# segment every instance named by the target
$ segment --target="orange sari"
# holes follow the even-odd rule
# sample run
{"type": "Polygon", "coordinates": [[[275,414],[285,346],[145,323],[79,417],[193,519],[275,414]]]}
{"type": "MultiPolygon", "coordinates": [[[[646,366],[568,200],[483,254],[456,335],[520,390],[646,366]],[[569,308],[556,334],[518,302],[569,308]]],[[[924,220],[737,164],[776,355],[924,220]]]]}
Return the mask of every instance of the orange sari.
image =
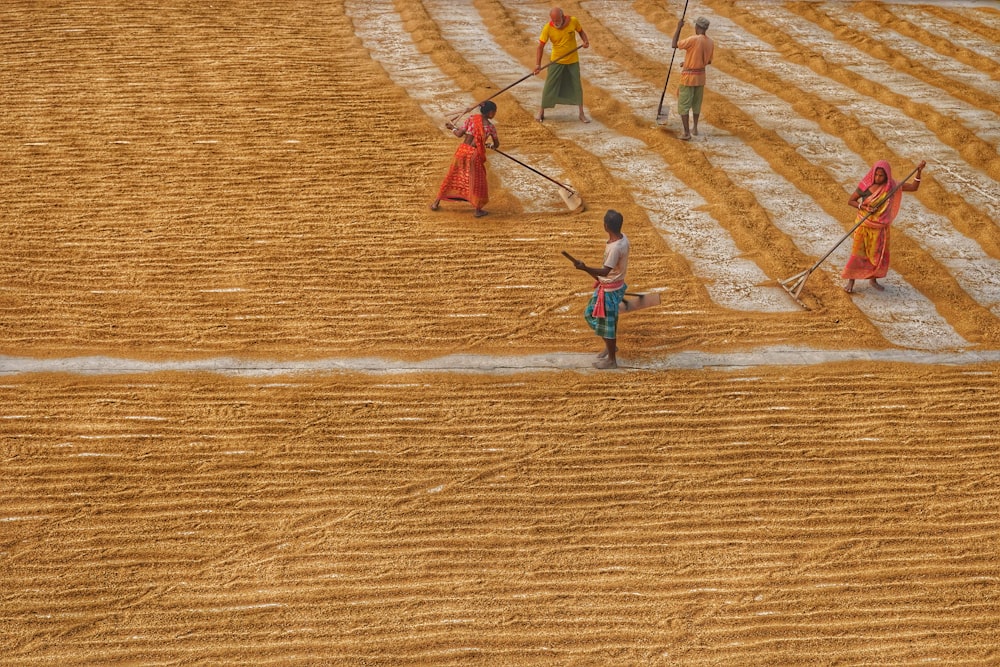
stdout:
{"type": "Polygon", "coordinates": [[[878,161],[858,184],[857,192],[861,195],[855,224],[868,216],[854,232],[851,254],[840,276],[845,279],[859,280],[886,277],[890,261],[890,227],[899,209],[903,191],[899,188],[889,197],[889,193],[898,185],[891,177],[891,169],[887,161],[878,161]],[[874,173],[879,168],[883,169],[887,177],[886,182],[881,185],[874,185],[874,173]]]}
{"type": "Polygon", "coordinates": [[[486,159],[486,137],[490,134],[496,141],[496,130],[492,124],[485,124],[482,114],[475,114],[468,119],[463,129],[475,141],[471,145],[463,141],[456,150],[450,167],[441,185],[437,198],[441,200],[466,201],[472,204],[477,210],[482,208],[489,202],[487,175],[485,167],[486,159]]]}

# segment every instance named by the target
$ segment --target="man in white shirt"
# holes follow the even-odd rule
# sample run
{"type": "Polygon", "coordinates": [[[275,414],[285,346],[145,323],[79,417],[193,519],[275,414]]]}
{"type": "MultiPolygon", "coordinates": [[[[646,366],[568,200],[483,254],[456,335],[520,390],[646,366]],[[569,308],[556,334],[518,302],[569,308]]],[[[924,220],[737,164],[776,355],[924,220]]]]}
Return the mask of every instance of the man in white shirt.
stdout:
{"type": "Polygon", "coordinates": [[[602,268],[591,268],[578,259],[574,263],[576,268],[587,273],[596,279],[594,293],[585,311],[584,316],[588,324],[605,343],[605,349],[599,355],[594,367],[600,369],[610,369],[617,368],[616,354],[617,350],[616,337],[619,308],[625,295],[627,287],[624,281],[628,262],[629,240],[621,231],[623,223],[623,215],[615,210],[608,210],[604,217],[604,228],[609,236],[605,246],[603,264],[602,268]]]}

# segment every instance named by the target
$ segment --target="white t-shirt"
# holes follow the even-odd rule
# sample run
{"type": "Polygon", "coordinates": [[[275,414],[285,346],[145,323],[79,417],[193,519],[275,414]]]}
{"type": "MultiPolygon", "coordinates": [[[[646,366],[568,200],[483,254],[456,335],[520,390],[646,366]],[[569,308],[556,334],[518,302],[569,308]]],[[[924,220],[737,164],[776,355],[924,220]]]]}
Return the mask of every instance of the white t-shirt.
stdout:
{"type": "Polygon", "coordinates": [[[614,283],[620,280],[624,280],[627,268],[630,245],[627,237],[622,234],[622,238],[616,241],[607,243],[605,248],[603,266],[611,267],[612,269],[607,276],[599,277],[598,280],[606,284],[614,283]]]}

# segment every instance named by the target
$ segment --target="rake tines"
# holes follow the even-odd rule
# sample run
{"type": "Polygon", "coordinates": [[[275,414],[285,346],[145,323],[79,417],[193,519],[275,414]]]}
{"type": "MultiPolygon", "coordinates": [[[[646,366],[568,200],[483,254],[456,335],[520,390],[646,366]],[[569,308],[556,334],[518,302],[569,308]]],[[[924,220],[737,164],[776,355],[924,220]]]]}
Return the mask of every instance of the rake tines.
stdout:
{"type": "Polygon", "coordinates": [[[805,303],[800,300],[799,296],[805,283],[813,269],[811,268],[783,280],[778,281],[779,285],[790,295],[792,299],[804,309],[809,310],[805,303]]]}

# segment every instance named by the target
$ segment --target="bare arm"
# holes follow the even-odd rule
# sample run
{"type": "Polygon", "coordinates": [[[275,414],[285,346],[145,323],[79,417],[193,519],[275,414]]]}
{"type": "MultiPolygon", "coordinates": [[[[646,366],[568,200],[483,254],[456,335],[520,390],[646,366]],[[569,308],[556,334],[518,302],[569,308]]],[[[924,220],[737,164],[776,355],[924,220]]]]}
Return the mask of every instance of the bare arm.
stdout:
{"type": "Polygon", "coordinates": [[[604,266],[600,269],[589,267],[581,260],[576,260],[573,265],[578,269],[587,273],[593,277],[605,277],[612,271],[613,267],[604,266]]]}
{"type": "Polygon", "coordinates": [[[910,192],[917,191],[919,188],[923,168],[927,165],[925,161],[921,161],[917,168],[915,177],[912,183],[908,182],[904,183],[901,190],[910,192]]]}
{"type": "Polygon", "coordinates": [[[541,69],[541,63],[544,50],[545,44],[544,42],[539,41],[536,51],[536,65],[534,71],[536,75],[541,69]]]}
{"type": "Polygon", "coordinates": [[[581,36],[582,42],[582,48],[589,48],[589,39],[582,27],[577,33],[581,36]]]}
{"type": "Polygon", "coordinates": [[[684,19],[679,19],[675,32],[673,36],[671,47],[675,49],[678,48],[678,43],[681,30],[684,24],[684,19]]]}

